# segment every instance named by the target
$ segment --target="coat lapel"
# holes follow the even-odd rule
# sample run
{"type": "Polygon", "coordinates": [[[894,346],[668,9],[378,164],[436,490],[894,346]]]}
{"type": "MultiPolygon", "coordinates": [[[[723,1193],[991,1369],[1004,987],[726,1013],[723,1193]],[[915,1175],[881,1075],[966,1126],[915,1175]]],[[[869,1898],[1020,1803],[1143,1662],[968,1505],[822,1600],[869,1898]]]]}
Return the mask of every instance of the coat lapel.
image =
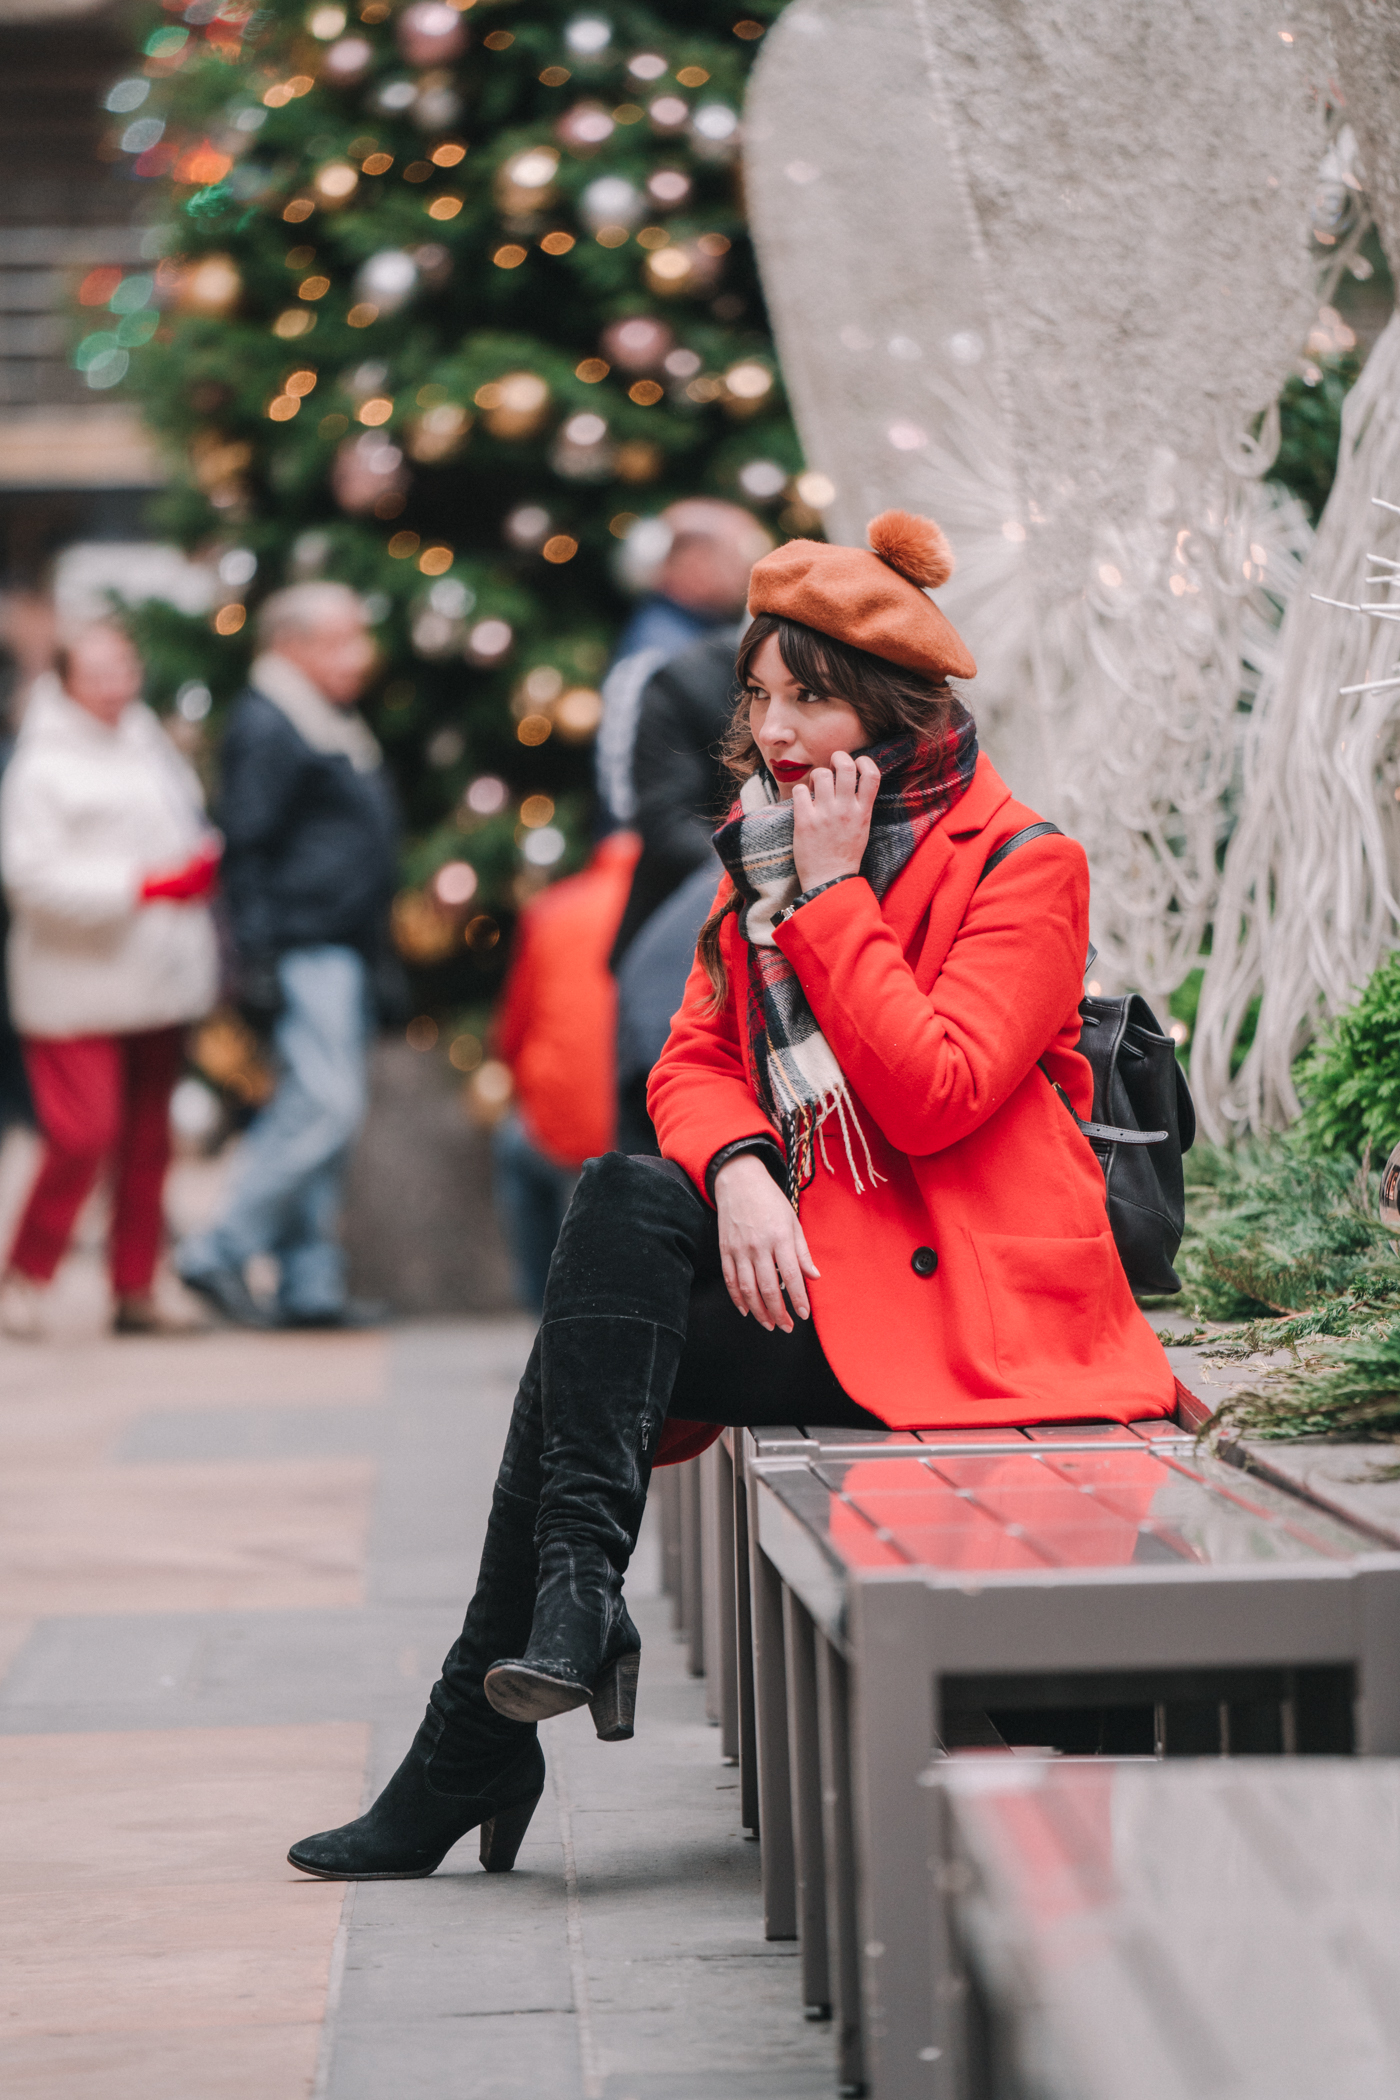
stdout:
{"type": "Polygon", "coordinates": [[[936,953],[935,975],[959,927],[968,902],[961,883],[944,881],[964,842],[977,837],[1010,798],[1010,792],[985,755],[981,755],[967,791],[915,851],[885,894],[881,910],[907,958],[916,963],[922,981],[930,952],[936,953]]]}

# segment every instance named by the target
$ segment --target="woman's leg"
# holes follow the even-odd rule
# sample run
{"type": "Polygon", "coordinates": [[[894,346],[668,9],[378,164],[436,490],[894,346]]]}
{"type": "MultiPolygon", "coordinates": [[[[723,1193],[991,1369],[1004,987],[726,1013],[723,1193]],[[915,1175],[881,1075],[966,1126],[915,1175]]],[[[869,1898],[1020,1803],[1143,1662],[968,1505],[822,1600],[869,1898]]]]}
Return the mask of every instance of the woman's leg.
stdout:
{"type": "Polygon", "coordinates": [[[49,1283],[65,1251],[77,1216],[120,1129],[121,1067],[116,1038],[95,1036],[62,1040],[26,1039],[23,1047],[36,1113],[46,1143],[40,1166],[10,1250],[8,1267],[37,1283],[49,1283]]]}
{"type": "Polygon", "coordinates": [[[115,1039],[122,1064],[123,1090],[122,1119],[114,1166],[110,1244],[110,1267],[113,1290],[119,1300],[146,1298],[150,1293],[164,1228],[163,1190],[170,1157],[170,1100],[181,1066],[184,1032],[180,1027],[131,1034],[115,1039]]]}
{"type": "Polygon", "coordinates": [[[539,1553],[538,1587],[528,1645],[502,1654],[486,1677],[486,1695],[501,1713],[534,1721],[588,1702],[600,1735],[613,1741],[630,1735],[640,1641],[622,1599],[622,1582],[641,1525],[651,1468],[684,1344],[692,1285],[706,1236],[714,1236],[714,1219],[685,1176],[656,1161],[613,1153],[586,1164],[551,1263],[539,1340],[543,1441],[536,1534],[539,1553]]]}
{"type": "Polygon", "coordinates": [[[680,1370],[678,1411],[703,1419],[874,1421],[836,1388],[811,1328],[774,1336],[712,1299],[722,1290],[715,1216],[681,1172],[667,1163],[613,1154],[586,1166],[551,1266],[543,1323],[519,1390],[493,1501],[476,1591],[409,1755],[365,1818],[292,1847],[292,1864],[337,1879],[431,1873],[451,1844],[504,1803],[497,1827],[510,1837],[486,1864],[509,1867],[544,1779],[534,1720],[592,1700],[599,1732],[613,1738],[632,1733],[628,1674],[641,1645],[621,1599],[622,1579],[637,1538],[656,1444],[680,1370]]]}
{"type": "MultiPolygon", "coordinates": [[[[544,1321],[520,1385],[496,1486],[475,1594],[405,1761],[365,1817],[294,1845],[290,1863],[325,1878],[403,1878],[430,1873],[460,1836],[482,1824],[484,1864],[509,1868],[544,1782],[534,1713],[504,1714],[487,1698],[486,1673],[503,1657],[530,1672],[539,1658],[564,1668],[542,1710],[553,1713],[585,1702],[603,1664],[636,1655],[640,1643],[621,1602],[621,1580],[640,1525],[650,1467],[684,1330],[694,1252],[713,1218],[685,1178],[614,1154],[586,1167],[551,1269],[544,1321]]],[[[602,1719],[620,1724],[632,1720],[619,1701],[602,1719]]]]}
{"type": "Polygon", "coordinates": [[[481,1858],[488,1871],[509,1870],[544,1785],[544,1763],[534,1726],[506,1719],[491,1707],[482,1688],[486,1670],[499,1654],[514,1652],[528,1640],[536,1586],[535,1536],[542,1441],[538,1339],[518,1392],[496,1485],[476,1587],[461,1635],[449,1653],[416,1738],[399,1768],[369,1812],[348,1825],[304,1839],[288,1853],[292,1865],[327,1879],[411,1878],[431,1873],[461,1836],[481,1825],[481,1858]]]}

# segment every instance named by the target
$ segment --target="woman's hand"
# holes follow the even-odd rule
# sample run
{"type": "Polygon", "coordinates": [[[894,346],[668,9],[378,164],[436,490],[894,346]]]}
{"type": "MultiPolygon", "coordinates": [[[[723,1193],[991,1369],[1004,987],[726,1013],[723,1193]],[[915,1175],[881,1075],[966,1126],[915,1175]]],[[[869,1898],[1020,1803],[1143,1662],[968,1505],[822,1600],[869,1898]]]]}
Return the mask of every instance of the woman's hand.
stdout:
{"type": "Polygon", "coordinates": [[[804,1278],[819,1277],[795,1211],[756,1154],[737,1154],[718,1171],[714,1187],[724,1279],[732,1300],[742,1315],[751,1312],[765,1330],[793,1331],[792,1313],[805,1320],[811,1313],[804,1278]],[[784,1286],[792,1309],[783,1301],[784,1286]]]}
{"type": "Polygon", "coordinates": [[[834,753],[830,768],[818,767],[793,789],[795,867],[803,891],[840,876],[858,873],[867,843],[874,804],[881,777],[876,761],[864,755],[857,759],[844,752],[834,753]]]}

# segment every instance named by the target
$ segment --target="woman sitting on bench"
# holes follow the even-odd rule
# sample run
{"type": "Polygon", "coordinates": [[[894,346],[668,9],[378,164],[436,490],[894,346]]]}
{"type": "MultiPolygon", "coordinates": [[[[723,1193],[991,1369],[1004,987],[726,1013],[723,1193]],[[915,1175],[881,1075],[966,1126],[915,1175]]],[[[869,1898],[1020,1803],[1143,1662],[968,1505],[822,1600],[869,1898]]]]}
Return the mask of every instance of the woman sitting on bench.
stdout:
{"type": "Polygon", "coordinates": [[[544,1785],[536,1722],[586,1702],[605,1741],[630,1737],[641,1642],[621,1596],[654,1462],[698,1450],[725,1424],[970,1427],[1169,1414],[1175,1387],[1164,1353],[1133,1300],[1108,1227],[1102,1171],[1057,1089],[1087,1116],[1092,1086],[1077,1046],[1090,886],[1084,852],[1063,835],[1041,836],[982,875],[1001,846],[1036,820],[978,753],[974,722],[946,682],[975,675],[970,653],[927,594],[952,568],[945,539],[932,522],[890,512],[870,526],[871,552],[794,540],[755,566],[728,755],[742,793],[715,839],[726,873],[648,1098],[664,1158],[607,1155],[586,1165],[553,1258],[540,1330],[520,1386],[496,1487],[475,1596],[406,1758],[365,1816],[294,1845],[290,1862],[309,1873],[346,1879],[424,1876],[475,1826],[487,1870],[510,1868],[544,1785]]]}

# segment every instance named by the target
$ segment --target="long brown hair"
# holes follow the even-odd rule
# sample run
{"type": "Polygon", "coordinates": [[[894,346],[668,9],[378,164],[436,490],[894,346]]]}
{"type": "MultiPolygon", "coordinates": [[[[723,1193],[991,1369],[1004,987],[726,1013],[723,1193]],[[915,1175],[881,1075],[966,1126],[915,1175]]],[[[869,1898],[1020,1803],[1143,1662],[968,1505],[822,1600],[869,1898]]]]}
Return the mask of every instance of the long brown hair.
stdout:
{"type": "MultiPolygon", "coordinates": [[[[768,638],[776,636],[785,669],[809,691],[846,700],[859,716],[867,740],[873,744],[907,732],[929,740],[942,733],[955,700],[951,688],[816,630],[769,612],[755,616],[740,642],[736,659],[737,696],[733,714],[720,747],[721,760],[739,784],[756,772],[762,760],[750,726],[750,667],[754,654],[768,638]]],[[[741,908],[744,900],[735,890],[714,909],[701,928],[696,951],[713,988],[715,1010],[725,1001],[728,986],[720,942],[723,918],[741,908]]]]}

